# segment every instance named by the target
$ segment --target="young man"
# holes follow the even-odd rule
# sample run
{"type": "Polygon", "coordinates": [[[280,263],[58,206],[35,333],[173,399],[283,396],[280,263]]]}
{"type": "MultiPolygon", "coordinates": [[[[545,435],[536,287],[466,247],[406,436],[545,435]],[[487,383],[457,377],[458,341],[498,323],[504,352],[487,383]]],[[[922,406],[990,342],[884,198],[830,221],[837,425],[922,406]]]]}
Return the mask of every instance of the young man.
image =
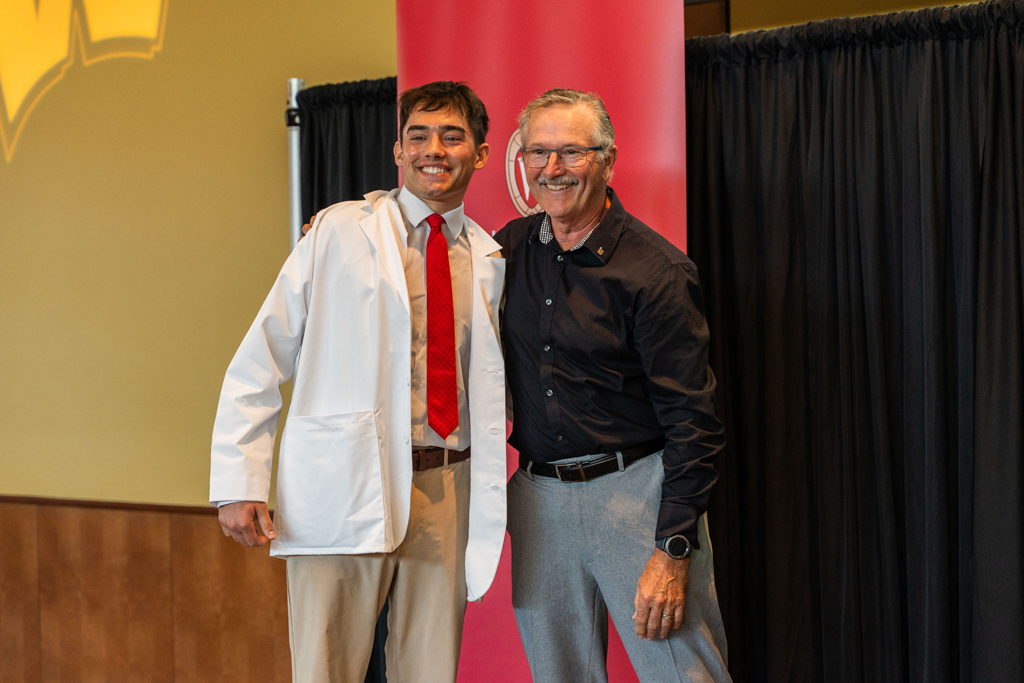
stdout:
{"type": "Polygon", "coordinates": [[[219,505],[223,531],[247,547],[271,542],[271,554],[287,558],[289,613],[294,680],[304,682],[364,681],[377,615],[390,597],[387,669],[399,681],[455,682],[466,601],[480,598],[493,579],[501,549],[505,523],[504,372],[498,338],[498,310],[505,268],[496,242],[463,213],[463,197],[474,172],[487,164],[487,112],[475,93],[464,84],[437,81],[405,92],[400,99],[401,139],[395,144],[395,161],[404,171],[404,188],[325,208],[289,258],[227,371],[214,428],[210,499],[219,505]],[[274,523],[267,512],[273,446],[281,401],[279,385],[294,375],[294,390],[280,451],[274,523]]]}

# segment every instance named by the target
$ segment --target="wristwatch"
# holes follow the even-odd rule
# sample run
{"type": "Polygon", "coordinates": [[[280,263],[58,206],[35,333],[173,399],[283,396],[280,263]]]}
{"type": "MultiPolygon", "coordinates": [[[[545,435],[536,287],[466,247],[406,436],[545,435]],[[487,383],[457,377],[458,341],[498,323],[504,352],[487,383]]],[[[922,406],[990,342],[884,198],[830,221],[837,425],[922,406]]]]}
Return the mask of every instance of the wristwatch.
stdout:
{"type": "Polygon", "coordinates": [[[656,541],[656,547],[664,551],[672,560],[681,560],[689,557],[691,553],[691,546],[689,541],[685,536],[679,535],[669,537],[660,539],[656,541]]]}

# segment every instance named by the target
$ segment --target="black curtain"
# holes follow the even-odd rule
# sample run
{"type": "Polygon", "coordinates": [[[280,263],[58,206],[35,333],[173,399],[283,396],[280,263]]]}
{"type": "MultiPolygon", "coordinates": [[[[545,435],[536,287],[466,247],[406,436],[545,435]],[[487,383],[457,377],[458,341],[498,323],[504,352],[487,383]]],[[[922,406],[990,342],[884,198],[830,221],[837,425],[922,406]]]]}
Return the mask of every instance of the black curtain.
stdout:
{"type": "MultiPolygon", "coordinates": [[[[375,190],[389,190],[398,186],[398,174],[392,151],[398,135],[397,94],[397,77],[313,86],[298,93],[301,128],[301,175],[303,216],[308,217],[337,202],[360,199],[366,193],[375,190]]],[[[387,626],[388,606],[386,602],[376,624],[374,644],[364,683],[384,683],[386,665],[384,649],[388,631],[387,626]]]]}
{"type": "Polygon", "coordinates": [[[736,681],[987,683],[1024,680],[1024,471],[1024,3],[1004,1],[828,22],[752,34],[694,39],[687,44],[688,206],[689,253],[700,269],[712,334],[712,365],[719,379],[718,405],[729,433],[710,513],[720,599],[727,625],[731,667],[736,681]]]}
{"type": "Polygon", "coordinates": [[[375,190],[390,190],[398,186],[398,175],[392,151],[398,132],[397,101],[397,77],[314,86],[300,92],[298,98],[301,126],[302,215],[308,218],[324,207],[342,201],[360,199],[365,193],[375,190]]]}

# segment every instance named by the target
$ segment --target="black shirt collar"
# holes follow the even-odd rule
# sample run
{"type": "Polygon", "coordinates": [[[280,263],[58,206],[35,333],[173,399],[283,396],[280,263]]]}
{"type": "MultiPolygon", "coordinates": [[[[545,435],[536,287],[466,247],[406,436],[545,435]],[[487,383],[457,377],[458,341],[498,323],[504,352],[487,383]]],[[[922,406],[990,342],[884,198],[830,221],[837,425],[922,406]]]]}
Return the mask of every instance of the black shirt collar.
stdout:
{"type": "MultiPolygon", "coordinates": [[[[612,188],[608,187],[606,191],[611,204],[605,215],[586,240],[582,247],[573,253],[583,257],[589,265],[600,266],[605,265],[610,259],[618,242],[629,216],[625,211],[612,188]]],[[[540,228],[544,218],[545,213],[538,213],[530,226],[528,242],[540,244],[539,237],[540,228]]],[[[557,239],[554,239],[546,246],[559,253],[565,253],[558,244],[557,239]]]]}

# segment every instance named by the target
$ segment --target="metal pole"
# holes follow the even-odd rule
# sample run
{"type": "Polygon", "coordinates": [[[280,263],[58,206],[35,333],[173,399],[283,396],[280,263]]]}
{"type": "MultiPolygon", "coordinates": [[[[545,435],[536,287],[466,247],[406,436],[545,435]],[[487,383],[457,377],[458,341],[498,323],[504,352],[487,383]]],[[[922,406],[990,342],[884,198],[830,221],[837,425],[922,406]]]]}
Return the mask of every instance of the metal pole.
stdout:
{"type": "Polygon", "coordinates": [[[298,93],[306,86],[303,79],[293,78],[288,80],[288,108],[286,112],[286,123],[288,128],[289,146],[290,211],[290,247],[294,248],[301,236],[301,228],[305,221],[302,215],[301,189],[300,120],[297,98],[298,93]]]}

